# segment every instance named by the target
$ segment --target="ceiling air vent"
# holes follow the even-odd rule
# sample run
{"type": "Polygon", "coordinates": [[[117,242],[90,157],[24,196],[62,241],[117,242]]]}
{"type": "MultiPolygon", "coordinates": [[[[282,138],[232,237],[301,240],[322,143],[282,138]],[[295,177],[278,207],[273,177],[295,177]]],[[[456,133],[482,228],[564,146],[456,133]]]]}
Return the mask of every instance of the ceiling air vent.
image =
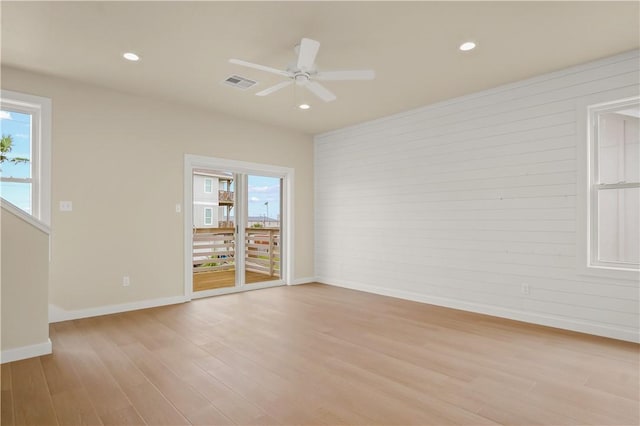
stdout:
{"type": "Polygon", "coordinates": [[[245,90],[257,84],[257,82],[237,75],[232,75],[224,80],[223,82],[228,85],[244,90],[245,90]]]}

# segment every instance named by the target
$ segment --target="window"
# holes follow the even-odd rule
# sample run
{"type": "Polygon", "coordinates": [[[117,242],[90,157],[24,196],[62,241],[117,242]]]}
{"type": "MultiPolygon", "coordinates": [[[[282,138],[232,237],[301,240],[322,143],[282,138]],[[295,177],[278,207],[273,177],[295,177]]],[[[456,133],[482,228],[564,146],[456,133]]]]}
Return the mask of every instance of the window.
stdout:
{"type": "Polygon", "coordinates": [[[589,266],[594,267],[633,270],[638,270],[640,263],[640,153],[640,100],[635,99],[596,105],[589,108],[590,131],[590,150],[589,233],[589,266]]]}
{"type": "Polygon", "coordinates": [[[0,131],[2,139],[0,170],[0,195],[7,201],[43,222],[49,224],[50,206],[49,166],[50,156],[50,118],[51,104],[49,99],[2,90],[0,94],[0,131]]]}
{"type": "Polygon", "coordinates": [[[204,181],[204,192],[207,193],[212,193],[213,191],[213,179],[209,178],[205,178],[204,181]]]}
{"type": "Polygon", "coordinates": [[[213,208],[207,207],[205,207],[204,210],[204,225],[213,225],[213,208]]]}

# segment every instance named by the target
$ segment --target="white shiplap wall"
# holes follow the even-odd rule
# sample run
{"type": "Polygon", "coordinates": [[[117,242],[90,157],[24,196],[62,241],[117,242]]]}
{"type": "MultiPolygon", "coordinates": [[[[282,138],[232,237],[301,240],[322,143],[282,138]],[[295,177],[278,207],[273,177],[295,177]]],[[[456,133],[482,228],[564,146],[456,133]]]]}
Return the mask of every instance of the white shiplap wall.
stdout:
{"type": "Polygon", "coordinates": [[[585,148],[582,114],[586,105],[594,100],[615,99],[639,92],[639,51],[633,51],[617,56],[317,136],[315,140],[315,271],[320,282],[612,337],[637,342],[639,329],[639,285],[637,279],[613,279],[584,274],[577,265],[582,230],[582,203],[578,188],[585,148]],[[522,294],[522,284],[529,284],[530,295],[522,294]]]}

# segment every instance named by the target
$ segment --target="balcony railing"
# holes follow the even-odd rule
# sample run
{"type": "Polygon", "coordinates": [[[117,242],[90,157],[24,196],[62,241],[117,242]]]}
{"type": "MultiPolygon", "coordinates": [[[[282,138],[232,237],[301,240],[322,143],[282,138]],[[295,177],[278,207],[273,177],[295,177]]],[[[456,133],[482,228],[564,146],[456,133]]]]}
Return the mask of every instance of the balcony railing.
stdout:
{"type": "Polygon", "coordinates": [[[246,242],[245,249],[245,267],[247,271],[256,272],[266,274],[272,277],[280,277],[280,246],[280,228],[246,228],[245,233],[246,242]]]}
{"type": "MultiPolygon", "coordinates": [[[[196,228],[193,237],[193,273],[227,271],[235,268],[236,245],[235,240],[235,227],[225,228],[196,228]]],[[[280,228],[245,228],[245,270],[266,275],[270,277],[280,277],[281,252],[280,233],[280,228]]]]}
{"type": "Polygon", "coordinates": [[[193,272],[223,271],[233,269],[235,264],[235,228],[197,228],[193,236],[193,272]]]}
{"type": "Polygon", "coordinates": [[[234,202],[234,192],[232,191],[220,190],[218,192],[218,199],[219,203],[224,204],[230,204],[234,202]]]}

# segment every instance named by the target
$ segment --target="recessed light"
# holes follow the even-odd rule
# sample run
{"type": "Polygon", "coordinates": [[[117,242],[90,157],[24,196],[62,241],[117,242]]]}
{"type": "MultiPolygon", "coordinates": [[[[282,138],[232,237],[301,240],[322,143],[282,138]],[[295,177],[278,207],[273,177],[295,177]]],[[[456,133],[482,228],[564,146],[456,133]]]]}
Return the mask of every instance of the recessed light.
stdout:
{"type": "Polygon", "coordinates": [[[139,61],[140,59],[140,57],[136,54],[132,52],[127,52],[123,54],[123,56],[124,58],[130,61],[139,61]]]}
{"type": "Polygon", "coordinates": [[[476,47],[476,43],[469,41],[460,45],[459,48],[462,51],[469,51],[475,48],[476,47]]]}
{"type": "Polygon", "coordinates": [[[310,109],[310,105],[303,103],[298,106],[299,109],[305,110],[310,109]]]}

